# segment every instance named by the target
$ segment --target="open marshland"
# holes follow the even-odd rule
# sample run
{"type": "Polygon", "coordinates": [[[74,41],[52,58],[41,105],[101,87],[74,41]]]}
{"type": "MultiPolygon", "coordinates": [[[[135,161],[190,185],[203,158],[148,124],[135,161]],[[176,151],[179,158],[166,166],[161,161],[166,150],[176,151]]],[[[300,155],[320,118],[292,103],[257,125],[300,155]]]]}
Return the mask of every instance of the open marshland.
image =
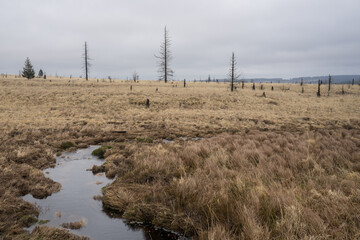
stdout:
{"type": "Polygon", "coordinates": [[[343,86],[346,94],[342,94],[342,85],[332,85],[329,93],[326,85],[321,85],[321,97],[316,97],[317,85],[305,85],[303,94],[300,84],[263,84],[263,90],[258,83],[253,91],[251,83],[245,83],[244,90],[239,83],[235,92],[230,92],[229,83],[187,82],[185,89],[182,82],[165,83],[156,81],[127,81],[99,82],[93,79],[88,81],[51,78],[27,80],[9,77],[0,79],[0,235],[2,239],[48,239],[81,238],[60,227],[37,226],[31,233],[23,230],[38,221],[39,209],[34,205],[23,200],[22,196],[30,194],[35,198],[42,199],[61,190],[61,185],[46,176],[42,170],[56,165],[56,156],[65,151],[72,151],[94,144],[109,146],[103,148],[104,165],[92,167],[94,173],[104,172],[106,176],[116,178],[109,186],[103,188],[101,201],[108,210],[120,215],[129,223],[139,222],[174,231],[194,239],[353,239],[360,238],[360,86],[343,86]],[[145,106],[148,98],[151,106],[145,106]]]}

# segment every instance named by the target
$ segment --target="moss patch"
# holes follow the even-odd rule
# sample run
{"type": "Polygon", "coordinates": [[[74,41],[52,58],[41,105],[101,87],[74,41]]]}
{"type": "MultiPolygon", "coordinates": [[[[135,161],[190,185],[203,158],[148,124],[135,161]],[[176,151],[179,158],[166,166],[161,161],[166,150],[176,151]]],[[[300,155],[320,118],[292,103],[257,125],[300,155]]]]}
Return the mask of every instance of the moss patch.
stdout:
{"type": "Polygon", "coordinates": [[[113,147],[109,146],[102,146],[98,148],[94,150],[93,149],[92,155],[95,156],[96,156],[100,158],[104,158],[104,154],[105,154],[107,149],[111,149],[113,147]]]}
{"type": "Polygon", "coordinates": [[[26,215],[22,217],[21,217],[20,221],[22,226],[27,227],[29,227],[37,222],[38,220],[35,216],[31,215],[26,215]]]}
{"type": "Polygon", "coordinates": [[[43,225],[49,222],[51,220],[40,220],[39,223],[39,225],[43,225]]]}
{"type": "Polygon", "coordinates": [[[75,147],[75,144],[72,142],[69,141],[61,143],[60,148],[64,150],[68,149],[72,147],[75,147]]]}

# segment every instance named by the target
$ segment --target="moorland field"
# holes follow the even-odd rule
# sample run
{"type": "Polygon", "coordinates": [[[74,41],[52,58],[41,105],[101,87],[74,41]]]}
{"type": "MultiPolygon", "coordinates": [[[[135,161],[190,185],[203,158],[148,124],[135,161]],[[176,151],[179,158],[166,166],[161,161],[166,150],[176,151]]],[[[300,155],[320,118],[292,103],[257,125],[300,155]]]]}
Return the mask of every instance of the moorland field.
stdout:
{"type": "Polygon", "coordinates": [[[157,81],[107,81],[55,78],[26,80],[9,76],[0,80],[0,239],[80,239],[65,230],[42,226],[29,233],[22,228],[31,225],[40,211],[36,206],[22,200],[21,196],[31,193],[35,198],[43,198],[59,190],[61,186],[45,176],[42,170],[50,166],[55,166],[55,156],[66,150],[71,151],[93,144],[111,146],[105,153],[105,164],[93,168],[94,172],[104,171],[107,176],[117,178],[110,186],[104,188],[102,201],[106,208],[119,213],[129,222],[142,222],[175,231],[196,239],[360,239],[360,85],[344,86],[345,95],[341,85],[332,85],[329,93],[326,85],[321,85],[321,97],[316,97],[317,85],[305,85],[303,94],[301,84],[264,84],[264,89],[260,91],[260,84],[256,84],[256,90],[252,90],[252,83],[245,83],[244,90],[239,83],[235,92],[230,92],[229,83],[199,83],[187,82],[185,89],[182,82],[165,83],[157,81]],[[145,105],[147,98],[151,101],[149,107],[145,105]]]}

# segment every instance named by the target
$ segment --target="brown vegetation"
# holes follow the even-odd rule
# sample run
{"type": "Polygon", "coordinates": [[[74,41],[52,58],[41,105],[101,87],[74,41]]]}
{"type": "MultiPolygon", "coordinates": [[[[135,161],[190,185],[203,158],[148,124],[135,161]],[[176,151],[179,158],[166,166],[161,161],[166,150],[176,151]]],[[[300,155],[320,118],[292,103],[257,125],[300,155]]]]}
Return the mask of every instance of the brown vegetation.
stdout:
{"type": "MultiPolygon", "coordinates": [[[[29,239],[32,240],[44,239],[59,240],[65,240],[63,239],[72,240],[89,240],[89,238],[87,237],[81,236],[77,236],[71,233],[67,230],[56,228],[45,226],[36,226],[32,233],[30,234],[29,239]]],[[[23,238],[19,238],[17,239],[21,239],[23,238]]]]}
{"type": "MultiPolygon", "coordinates": [[[[0,217],[0,237],[13,238],[23,233],[22,227],[31,224],[39,210],[19,197],[29,193],[38,198],[43,198],[60,189],[60,185],[47,178],[41,170],[55,165],[55,156],[66,149],[71,150],[93,144],[106,143],[113,147],[105,152],[106,161],[104,165],[92,169],[96,172],[104,172],[111,177],[118,176],[114,183],[104,190],[104,202],[110,207],[122,212],[128,221],[144,221],[203,239],[230,239],[242,236],[249,239],[263,238],[338,238],[349,239],[359,237],[359,178],[360,174],[359,149],[360,109],[358,105],[360,94],[359,86],[350,86],[345,95],[341,95],[341,86],[333,85],[329,95],[317,98],[317,85],[304,85],[304,94],[300,85],[293,85],[286,91],[281,90],[282,84],[272,84],[275,90],[266,92],[266,98],[260,97],[263,91],[252,90],[249,83],[230,94],[228,83],[187,83],[186,88],[176,88],[169,84],[146,81],[138,83],[116,80],[111,83],[104,82],[73,80],[69,82],[48,77],[52,81],[13,79],[0,79],[0,217]],[[194,138],[198,137],[207,138],[198,142],[184,142],[180,137],[194,138]],[[159,143],[161,139],[176,140],[170,144],[159,143]],[[151,105],[146,109],[146,99],[150,99],[151,105]]],[[[270,89],[270,85],[264,84],[266,89],[270,89]]],[[[43,226],[35,231],[42,231],[43,226]]]]}
{"type": "Polygon", "coordinates": [[[61,226],[68,229],[79,229],[85,226],[86,224],[86,223],[85,219],[83,219],[81,220],[76,222],[62,223],[61,226]]]}
{"type": "Polygon", "coordinates": [[[320,130],[315,132],[295,133],[279,133],[254,131],[233,135],[226,134],[197,142],[188,142],[180,144],[159,144],[148,146],[128,146],[128,152],[133,152],[130,157],[116,159],[120,164],[118,177],[113,184],[103,190],[104,195],[103,202],[110,208],[121,212],[127,221],[144,222],[160,226],[204,239],[235,239],[240,236],[245,239],[309,239],[313,238],[352,239],[359,235],[360,211],[360,177],[359,170],[360,148],[360,132],[356,130],[320,130]]]}

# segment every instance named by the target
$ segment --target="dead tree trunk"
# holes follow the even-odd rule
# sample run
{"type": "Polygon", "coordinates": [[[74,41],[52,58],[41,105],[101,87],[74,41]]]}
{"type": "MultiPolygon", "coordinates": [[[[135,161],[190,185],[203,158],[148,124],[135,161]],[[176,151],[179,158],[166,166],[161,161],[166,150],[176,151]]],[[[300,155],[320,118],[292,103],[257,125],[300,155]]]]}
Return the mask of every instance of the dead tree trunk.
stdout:
{"type": "Polygon", "coordinates": [[[234,82],[240,75],[239,76],[236,72],[237,68],[237,63],[235,58],[234,51],[232,54],[231,61],[231,65],[228,76],[230,77],[231,83],[231,91],[235,90],[234,89],[234,82]]]}
{"type": "Polygon", "coordinates": [[[161,45],[160,47],[159,56],[154,56],[159,59],[159,69],[158,71],[160,75],[158,79],[163,80],[166,84],[173,76],[173,70],[169,67],[169,63],[172,59],[172,55],[170,49],[170,44],[171,44],[168,32],[166,28],[165,26],[164,33],[164,41],[161,45]]]}
{"type": "Polygon", "coordinates": [[[91,65],[89,61],[92,60],[89,57],[87,42],[85,42],[84,49],[83,60],[84,58],[84,66],[83,66],[85,71],[85,75],[86,81],[88,81],[89,75],[89,69],[91,65]]]}

